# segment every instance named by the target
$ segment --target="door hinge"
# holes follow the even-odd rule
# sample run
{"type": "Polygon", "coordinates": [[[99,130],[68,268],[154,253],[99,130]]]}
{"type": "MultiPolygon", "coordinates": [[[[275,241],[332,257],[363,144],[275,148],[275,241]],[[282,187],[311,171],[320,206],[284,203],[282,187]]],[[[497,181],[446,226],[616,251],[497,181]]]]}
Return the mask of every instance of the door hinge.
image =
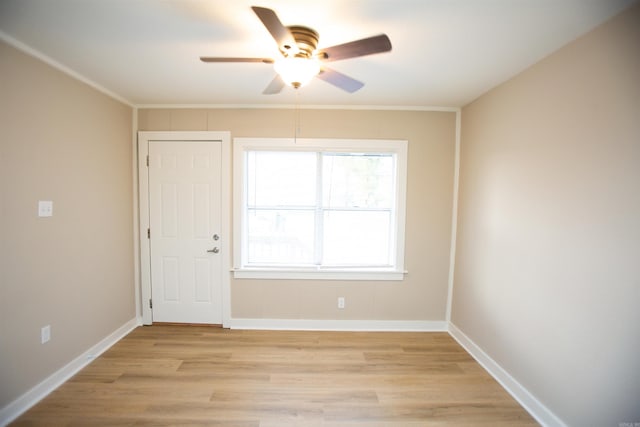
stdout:
{"type": "Polygon", "coordinates": [[[152,299],[149,299],[149,308],[151,309],[153,308],[152,303],[152,299]]]}
{"type": "Polygon", "coordinates": [[[148,239],[150,239],[150,228],[148,228],[147,233],[148,239]]]}
{"type": "Polygon", "coordinates": [[[150,163],[149,159],[149,155],[147,155],[146,158],[146,165],[148,168],[150,163]]]}

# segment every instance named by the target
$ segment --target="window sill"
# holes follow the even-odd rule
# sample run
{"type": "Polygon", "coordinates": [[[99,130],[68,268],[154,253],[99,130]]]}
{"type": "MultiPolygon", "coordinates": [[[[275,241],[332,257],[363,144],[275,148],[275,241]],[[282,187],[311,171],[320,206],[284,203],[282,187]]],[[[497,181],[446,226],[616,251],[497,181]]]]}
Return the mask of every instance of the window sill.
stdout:
{"type": "Polygon", "coordinates": [[[275,269],[241,268],[232,270],[235,279],[254,279],[287,280],[342,280],[365,281],[402,281],[407,271],[387,270],[366,270],[360,269],[356,270],[352,269],[311,270],[289,269],[275,269]]]}

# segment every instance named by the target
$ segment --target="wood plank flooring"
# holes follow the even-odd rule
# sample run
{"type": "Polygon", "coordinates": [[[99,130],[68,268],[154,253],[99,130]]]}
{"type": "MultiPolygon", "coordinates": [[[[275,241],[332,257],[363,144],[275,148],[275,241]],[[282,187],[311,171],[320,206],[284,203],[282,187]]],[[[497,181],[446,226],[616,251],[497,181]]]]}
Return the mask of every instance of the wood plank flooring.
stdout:
{"type": "Polygon", "coordinates": [[[534,426],[538,425],[523,408],[446,333],[241,331],[207,327],[153,325],[136,329],[12,424],[16,426],[218,426],[241,427],[317,426],[332,427],[473,426],[534,426]]]}

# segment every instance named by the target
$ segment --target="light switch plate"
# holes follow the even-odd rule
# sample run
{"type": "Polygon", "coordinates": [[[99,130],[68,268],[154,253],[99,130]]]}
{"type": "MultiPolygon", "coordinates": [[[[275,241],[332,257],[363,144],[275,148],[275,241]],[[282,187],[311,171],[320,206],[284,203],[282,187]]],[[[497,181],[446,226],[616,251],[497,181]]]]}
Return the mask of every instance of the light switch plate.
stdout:
{"type": "Polygon", "coordinates": [[[38,204],[38,216],[41,217],[51,217],[53,214],[53,202],[51,201],[39,201],[38,204]]]}

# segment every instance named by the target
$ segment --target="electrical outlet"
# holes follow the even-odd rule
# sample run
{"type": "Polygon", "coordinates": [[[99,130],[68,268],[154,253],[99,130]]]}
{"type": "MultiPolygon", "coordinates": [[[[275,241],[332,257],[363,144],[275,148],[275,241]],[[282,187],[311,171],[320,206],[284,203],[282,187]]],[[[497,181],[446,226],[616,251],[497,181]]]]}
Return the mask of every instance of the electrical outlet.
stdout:
{"type": "Polygon", "coordinates": [[[338,297],[338,308],[340,309],[344,309],[345,307],[345,298],[343,297],[338,297]]]}
{"type": "Polygon", "coordinates": [[[49,325],[47,325],[41,328],[41,343],[43,344],[49,341],[51,337],[51,326],[49,325]]]}
{"type": "Polygon", "coordinates": [[[51,217],[53,214],[53,202],[51,201],[39,201],[38,204],[38,216],[41,217],[51,217]]]}

